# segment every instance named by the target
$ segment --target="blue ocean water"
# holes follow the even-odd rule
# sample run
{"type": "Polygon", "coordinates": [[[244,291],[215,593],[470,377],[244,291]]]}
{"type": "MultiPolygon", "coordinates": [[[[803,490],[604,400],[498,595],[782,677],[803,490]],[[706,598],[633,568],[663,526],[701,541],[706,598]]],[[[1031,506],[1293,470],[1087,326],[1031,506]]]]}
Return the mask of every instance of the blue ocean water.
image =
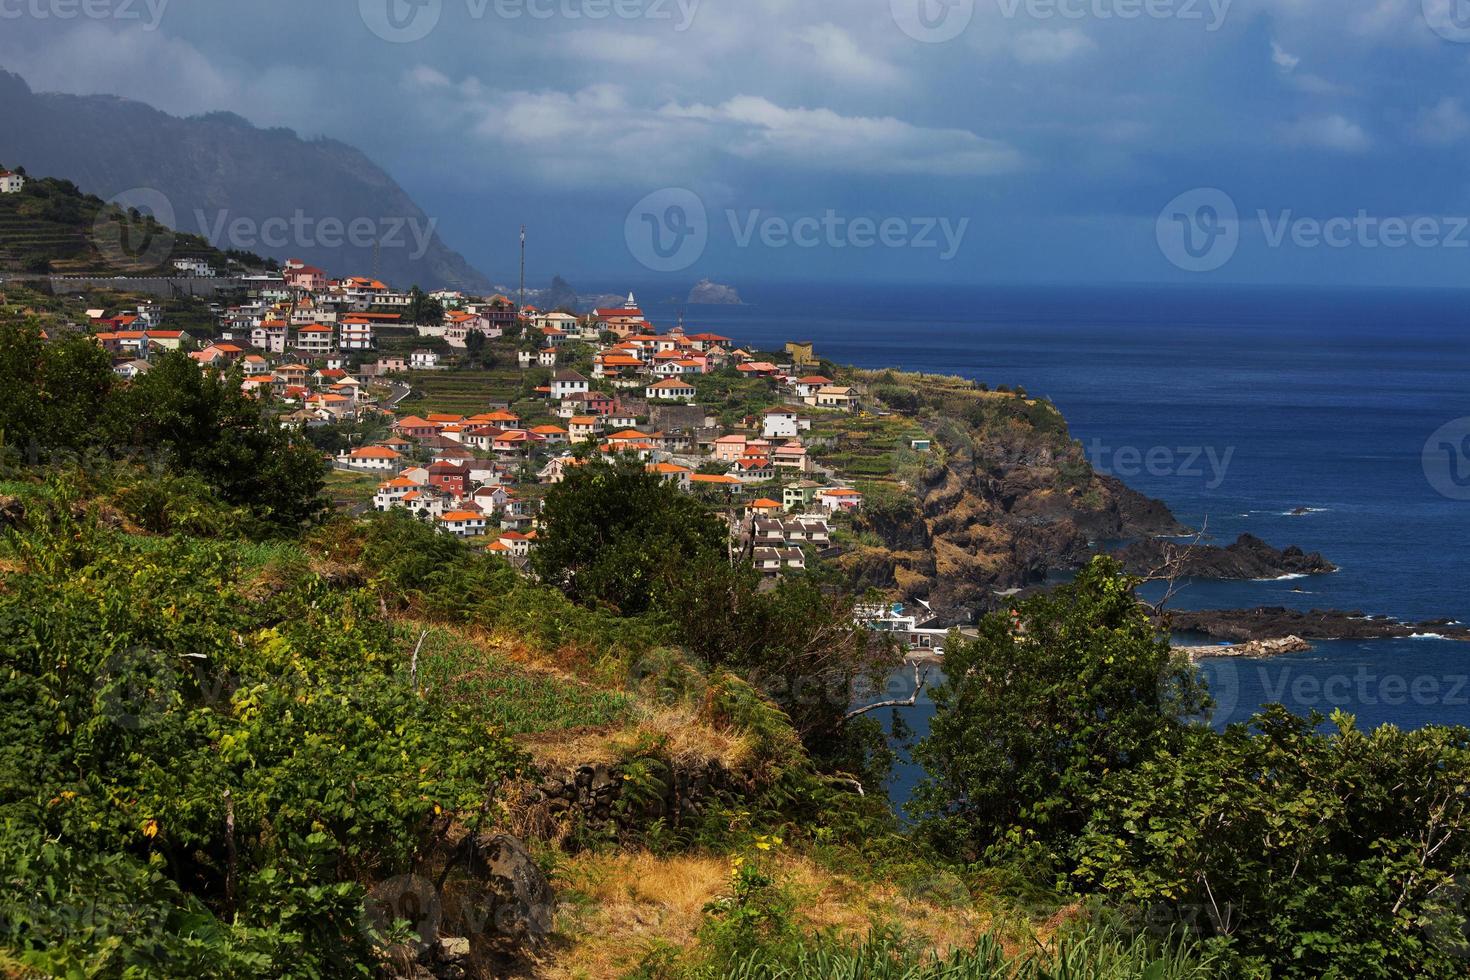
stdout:
{"type": "MultiPolygon", "coordinates": [[[[640,297],[656,324],[671,325],[682,308],[688,328],[717,331],[764,348],[778,348],[788,339],[811,339],[825,358],[866,367],[894,366],[1016,386],[1056,402],[1097,467],[1168,503],[1180,519],[1226,543],[1248,530],[1278,547],[1293,544],[1320,551],[1342,571],[1294,581],[1191,584],[1174,602],[1180,608],[1231,608],[1261,605],[1354,610],[1414,619],[1470,619],[1470,499],[1425,466],[1425,443],[1445,425],[1470,418],[1470,292],[1167,287],[1029,288],[880,286],[840,287],[740,284],[746,307],[715,307],[649,302],[659,287],[646,287],[640,297]]],[[[1342,707],[1366,725],[1470,724],[1470,644],[1429,639],[1319,643],[1313,652],[1261,662],[1214,661],[1206,665],[1221,703],[1218,721],[1242,720],[1270,700],[1302,712],[1342,707]]],[[[911,711],[910,725],[924,727],[925,707],[911,711]]],[[[1470,436],[1470,420],[1451,434],[1470,436]]]]}

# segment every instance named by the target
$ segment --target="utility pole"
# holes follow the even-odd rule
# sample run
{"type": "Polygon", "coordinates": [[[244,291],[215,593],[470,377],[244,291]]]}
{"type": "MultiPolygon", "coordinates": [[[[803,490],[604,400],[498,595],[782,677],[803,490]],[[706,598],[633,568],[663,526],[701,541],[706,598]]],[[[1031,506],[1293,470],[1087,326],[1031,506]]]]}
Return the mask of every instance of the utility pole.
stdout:
{"type": "Polygon", "coordinates": [[[520,278],[517,317],[522,317],[525,306],[525,270],[526,248],[526,228],[522,224],[520,232],[520,278]]]}

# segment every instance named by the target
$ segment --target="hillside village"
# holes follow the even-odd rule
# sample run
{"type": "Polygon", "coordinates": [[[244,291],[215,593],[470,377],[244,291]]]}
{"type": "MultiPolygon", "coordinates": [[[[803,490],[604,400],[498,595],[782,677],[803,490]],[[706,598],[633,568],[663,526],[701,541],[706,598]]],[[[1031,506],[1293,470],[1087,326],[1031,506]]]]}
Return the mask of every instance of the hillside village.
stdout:
{"type": "MultiPolygon", "coordinates": [[[[814,421],[867,414],[862,391],[825,375],[810,343],[791,343],[779,354],[756,352],[721,334],[651,324],[631,293],[623,304],[585,314],[520,307],[507,296],[473,297],[452,291],[403,293],[371,277],[330,278],[324,270],[290,259],[279,272],[247,276],[248,299],[216,310],[218,337],[200,347],[186,331],[168,328],[157,304],[143,303],[123,314],[88,310],[89,327],[125,379],[146,371],[157,352],[181,349],[206,368],[237,372],[243,388],[281,406],[281,422],[311,430],[332,425],[353,432],[356,443],[329,457],[335,471],[380,477],[366,505],[381,512],[398,507],[522,566],[536,545],[541,492],[593,457],[636,456],[649,470],[729,515],[733,553],[743,554],[768,577],[805,569],[813,556],[835,557],[834,524],[863,505],[863,493],[843,474],[815,462],[808,440],[814,421]],[[485,398],[480,412],[414,411],[415,383],[428,372],[448,372],[477,357],[519,374],[527,399],[485,398]],[[732,385],[757,393],[764,408],[732,419],[701,403],[703,392],[732,385]]],[[[192,265],[187,273],[208,276],[213,271],[192,265]]]]}

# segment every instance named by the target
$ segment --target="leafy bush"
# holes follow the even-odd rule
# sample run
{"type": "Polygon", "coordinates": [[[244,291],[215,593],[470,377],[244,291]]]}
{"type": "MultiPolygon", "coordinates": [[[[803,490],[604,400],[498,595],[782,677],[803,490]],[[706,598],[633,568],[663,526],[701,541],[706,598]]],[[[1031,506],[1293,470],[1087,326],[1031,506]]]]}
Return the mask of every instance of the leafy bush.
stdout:
{"type": "Polygon", "coordinates": [[[1120,576],[1115,562],[1098,557],[1071,584],[1021,603],[1015,619],[1000,612],[984,618],[976,640],[946,643],[945,680],[931,692],[937,710],[929,734],[914,752],[929,774],[916,793],[912,809],[924,819],[926,836],[945,852],[971,861],[983,855],[1023,857],[1042,873],[1066,863],[1072,842],[1091,816],[1092,794],[1106,776],[1144,764],[1157,752],[1176,743],[1183,727],[1177,719],[1200,714],[1203,699],[1194,671],[1174,660],[1169,645],[1133,594],[1133,582],[1120,576]]]}
{"type": "Polygon", "coordinates": [[[1228,938],[1238,954],[1278,977],[1463,977],[1470,952],[1464,875],[1470,853],[1470,729],[1441,727],[1405,732],[1388,725],[1367,735],[1354,727],[1351,716],[1337,715],[1335,733],[1319,732],[1320,718],[1299,719],[1277,705],[1246,725],[1235,725],[1223,735],[1198,730],[1178,748],[1106,780],[1080,848],[1079,883],[1141,908],[1151,920],[1184,920],[1207,936],[1228,938]]]}
{"type": "Polygon", "coordinates": [[[6,578],[0,592],[0,806],[9,888],[0,913],[10,947],[39,964],[92,964],[83,972],[122,975],[130,965],[165,975],[331,975],[356,972],[369,960],[372,932],[361,925],[362,884],[408,870],[453,818],[473,825],[491,816],[494,787],[526,763],[500,732],[455,702],[418,696],[409,683],[403,658],[368,591],[336,587],[314,575],[299,575],[264,593],[243,575],[231,544],[178,540],[140,542],[74,518],[62,505],[11,544],[23,570],[6,578]],[[36,912],[57,895],[63,905],[102,909],[97,920],[36,912]],[[121,939],[131,921],[148,931],[121,939]]]}

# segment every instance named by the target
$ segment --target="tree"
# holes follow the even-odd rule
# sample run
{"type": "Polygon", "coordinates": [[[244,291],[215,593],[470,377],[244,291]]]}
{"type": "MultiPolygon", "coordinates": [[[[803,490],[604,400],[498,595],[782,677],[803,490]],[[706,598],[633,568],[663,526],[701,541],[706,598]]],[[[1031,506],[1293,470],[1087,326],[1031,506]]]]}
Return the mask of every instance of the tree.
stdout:
{"type": "Polygon", "coordinates": [[[875,786],[885,777],[892,762],[879,726],[852,713],[853,701],[861,689],[880,689],[902,661],[902,654],[889,638],[859,625],[854,614],[855,596],[823,590],[813,575],[782,577],[772,589],[762,589],[760,575],[744,557],[732,563],[722,555],[705,558],[689,567],[689,574],[665,579],[655,605],[674,624],[680,641],[706,664],[735,671],[782,708],[818,765],[857,774],[864,782],[875,786]]]}
{"type": "Polygon", "coordinates": [[[466,355],[468,363],[472,365],[482,364],[486,343],[486,338],[484,334],[477,331],[470,331],[466,338],[466,355]]]}
{"type": "Polygon", "coordinates": [[[1121,575],[1115,562],[1099,556],[1071,584],[1021,603],[1015,617],[994,613],[982,620],[977,639],[946,644],[945,680],[931,691],[936,710],[929,735],[917,746],[915,756],[928,772],[911,805],[929,839],[954,856],[972,860],[986,854],[1023,857],[1046,869],[1065,863],[1072,842],[1089,820],[1092,795],[1107,774],[1135,767],[1176,742],[1185,727],[1179,719],[1204,711],[1204,695],[1194,669],[1177,660],[1133,593],[1135,582],[1121,575]]]}
{"type": "Polygon", "coordinates": [[[0,444],[29,455],[82,451],[96,442],[96,422],[116,382],[107,353],[93,340],[76,334],[50,342],[43,341],[40,324],[30,321],[0,325],[0,444]]]}
{"type": "Polygon", "coordinates": [[[443,304],[424,293],[421,288],[416,285],[410,290],[410,303],[408,309],[408,322],[412,324],[433,325],[442,322],[444,315],[443,304]]]}
{"type": "Polygon", "coordinates": [[[278,425],[257,400],[241,391],[238,375],[206,372],[181,352],[171,352],[158,359],[151,370],[117,393],[108,404],[102,427],[112,442],[156,454],[165,465],[201,476],[229,503],[248,507],[259,517],[286,530],[318,518],[327,505],[322,495],[326,470],[320,455],[303,437],[278,425]]]}
{"type": "Polygon", "coordinates": [[[667,481],[648,473],[642,461],[626,456],[614,463],[593,462],[573,470],[547,494],[542,512],[543,538],[532,557],[533,568],[544,581],[557,585],[578,604],[611,606],[626,615],[638,615],[649,610],[660,582],[711,556],[723,556],[728,534],[721,521],[667,481]]]}
{"type": "Polygon", "coordinates": [[[1409,733],[1387,725],[1367,735],[1356,730],[1352,716],[1335,715],[1336,732],[1322,733],[1320,716],[1298,718],[1276,704],[1246,725],[1234,725],[1223,734],[1202,728],[1189,732],[1181,744],[1138,767],[1109,774],[1096,797],[1093,818],[1080,842],[1076,881],[1144,912],[1153,924],[1182,923],[1207,938],[1226,941],[1246,963],[1240,974],[1286,977],[1463,977],[1470,950],[1464,873],[1470,854],[1470,729],[1432,727],[1409,733]]]}

